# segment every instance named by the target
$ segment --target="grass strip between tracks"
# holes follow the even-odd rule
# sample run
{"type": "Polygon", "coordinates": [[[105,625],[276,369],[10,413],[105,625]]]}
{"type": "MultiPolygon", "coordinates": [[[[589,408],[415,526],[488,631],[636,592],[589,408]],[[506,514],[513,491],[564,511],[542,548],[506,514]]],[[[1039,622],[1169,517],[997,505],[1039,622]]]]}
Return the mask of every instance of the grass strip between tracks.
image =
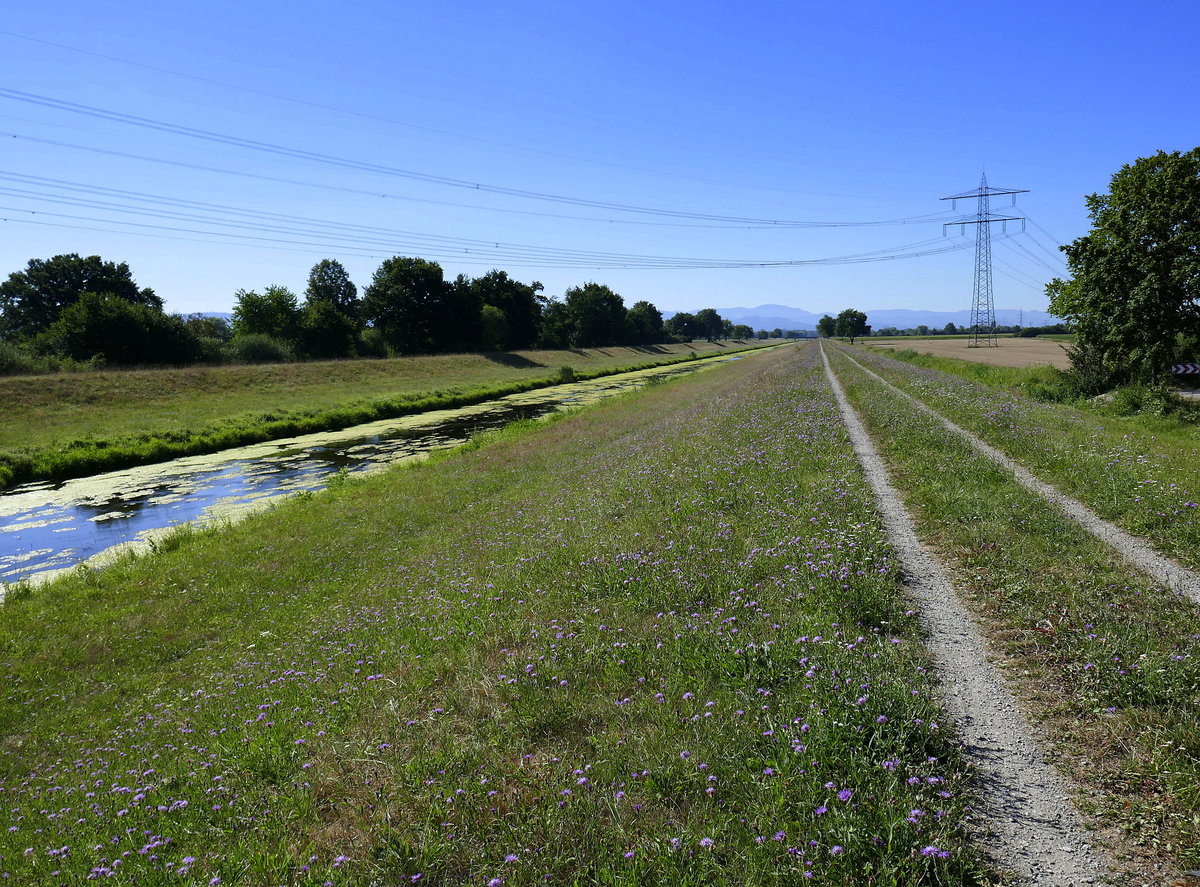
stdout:
{"type": "Polygon", "coordinates": [[[1109,521],[1150,541],[1158,550],[1195,569],[1200,569],[1200,427],[1171,420],[1123,419],[1100,416],[1065,405],[1039,403],[1013,393],[932,370],[922,369],[872,352],[856,349],[852,356],[895,385],[994,446],[1045,481],[1081,501],[1109,521]]]}
{"type": "MultiPolygon", "coordinates": [[[[872,433],[926,540],[941,556],[1006,659],[1011,677],[1025,692],[1060,754],[1058,764],[1084,786],[1083,811],[1112,830],[1118,854],[1136,871],[1149,872],[1152,883],[1163,883],[1163,868],[1196,869],[1200,860],[1200,720],[1200,648],[1195,605],[1155,586],[1058,511],[1017,484],[1009,474],[975,452],[963,439],[870,379],[841,355],[832,355],[839,377],[872,433]]],[[[985,390],[980,409],[991,403],[985,390]]]]}
{"type": "Polygon", "coordinates": [[[490,355],[454,355],[390,360],[96,373],[0,380],[0,489],[30,480],[61,480],[298,435],[336,430],[367,422],[468,405],[576,379],[581,380],[747,350],[739,345],[703,348],[703,342],[693,346],[663,346],[653,349],[622,348],[490,355]],[[541,363],[561,359],[563,368],[541,363]]]}
{"type": "Polygon", "coordinates": [[[0,710],[0,869],[19,883],[75,883],[113,873],[142,884],[542,884],[991,884],[964,832],[972,780],[939,711],[919,630],[900,592],[897,571],[812,346],[755,356],[546,423],[524,424],[445,456],[289,502],[228,529],[176,536],[158,554],[31,590],[0,607],[0,663],[6,682],[0,710]]]}

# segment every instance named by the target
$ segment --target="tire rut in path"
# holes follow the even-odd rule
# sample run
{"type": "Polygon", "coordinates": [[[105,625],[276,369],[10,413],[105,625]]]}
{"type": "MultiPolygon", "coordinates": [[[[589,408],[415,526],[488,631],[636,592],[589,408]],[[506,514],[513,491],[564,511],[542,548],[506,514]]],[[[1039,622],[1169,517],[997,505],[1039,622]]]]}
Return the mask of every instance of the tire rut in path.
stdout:
{"type": "Polygon", "coordinates": [[[1057,507],[1089,533],[1110,547],[1122,558],[1167,588],[1181,593],[1200,606],[1200,575],[1161,554],[1147,543],[1102,518],[1085,505],[1041,480],[1002,452],[947,418],[920,400],[907,393],[847,354],[843,354],[850,362],[961,437],[980,453],[1011,472],[1018,483],[1057,507]]]}
{"type": "Polygon", "coordinates": [[[921,545],[908,512],[888,478],[886,468],[836,378],[822,347],[824,368],[857,455],[875,495],[885,529],[904,570],[906,588],[916,603],[928,634],[927,645],[934,660],[946,709],[955,722],[969,758],[977,768],[986,821],[975,823],[978,838],[1000,867],[1012,872],[1025,884],[1058,887],[1104,883],[1111,875],[1073,809],[1063,780],[1045,761],[1033,733],[995,666],[988,661],[986,645],[937,560],[921,545]]]}

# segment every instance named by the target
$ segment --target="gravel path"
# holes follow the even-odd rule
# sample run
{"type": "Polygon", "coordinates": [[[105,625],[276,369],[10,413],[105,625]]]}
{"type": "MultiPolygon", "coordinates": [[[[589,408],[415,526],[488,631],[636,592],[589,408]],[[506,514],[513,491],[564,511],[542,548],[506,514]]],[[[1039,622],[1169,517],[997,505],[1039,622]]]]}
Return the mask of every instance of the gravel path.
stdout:
{"type": "Polygon", "coordinates": [[[1200,605],[1200,575],[1159,553],[1144,541],[1106,521],[1086,506],[1042,481],[1001,452],[886,380],[848,355],[843,355],[857,367],[963,438],[980,453],[1011,472],[1021,485],[1055,505],[1092,535],[1108,545],[1127,561],[1167,588],[1183,594],[1200,605]]]}
{"type": "Polygon", "coordinates": [[[1048,887],[1065,887],[1104,883],[1110,874],[1072,808],[1065,785],[1040,752],[1036,740],[996,667],[987,660],[987,647],[938,562],[920,543],[911,519],[888,478],[885,467],[836,378],[822,348],[822,359],[852,442],[878,501],[883,523],[906,574],[906,586],[919,608],[949,714],[954,718],[968,755],[979,771],[986,821],[978,824],[980,839],[1000,867],[1013,872],[1022,883],[1048,887]]]}

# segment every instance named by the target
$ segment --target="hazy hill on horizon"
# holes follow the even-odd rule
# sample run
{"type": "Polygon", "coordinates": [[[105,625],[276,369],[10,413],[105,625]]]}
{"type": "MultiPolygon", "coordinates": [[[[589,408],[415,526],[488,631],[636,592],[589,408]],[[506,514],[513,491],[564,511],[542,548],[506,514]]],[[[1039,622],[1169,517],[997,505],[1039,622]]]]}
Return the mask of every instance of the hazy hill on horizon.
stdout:
{"type": "MultiPolygon", "coordinates": [[[[842,308],[818,313],[782,305],[768,304],[751,308],[737,307],[716,309],[719,314],[737,324],[744,324],[759,329],[771,330],[775,328],[814,330],[818,320],[826,313],[836,317],[842,308]]],[[[932,329],[941,329],[951,322],[960,327],[970,326],[971,310],[952,311],[936,311],[905,309],[860,309],[867,313],[867,321],[873,329],[892,327],[904,329],[925,325],[932,329]]],[[[1051,325],[1062,321],[1044,311],[996,308],[996,323],[1005,326],[1020,324],[1026,327],[1051,325]]]]}

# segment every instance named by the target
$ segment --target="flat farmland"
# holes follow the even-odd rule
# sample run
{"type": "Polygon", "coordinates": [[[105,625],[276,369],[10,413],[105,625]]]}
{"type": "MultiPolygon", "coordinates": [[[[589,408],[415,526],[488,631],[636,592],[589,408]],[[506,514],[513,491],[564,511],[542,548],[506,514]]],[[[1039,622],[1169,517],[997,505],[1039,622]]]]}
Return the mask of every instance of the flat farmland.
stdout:
{"type": "Polygon", "coordinates": [[[940,357],[949,357],[997,366],[1022,368],[1043,365],[1047,365],[1066,370],[1070,365],[1067,352],[1068,344],[1041,338],[1019,339],[1002,338],[997,340],[997,347],[969,347],[971,341],[967,338],[941,338],[943,339],[874,341],[864,342],[872,348],[889,351],[912,350],[940,357]]]}

